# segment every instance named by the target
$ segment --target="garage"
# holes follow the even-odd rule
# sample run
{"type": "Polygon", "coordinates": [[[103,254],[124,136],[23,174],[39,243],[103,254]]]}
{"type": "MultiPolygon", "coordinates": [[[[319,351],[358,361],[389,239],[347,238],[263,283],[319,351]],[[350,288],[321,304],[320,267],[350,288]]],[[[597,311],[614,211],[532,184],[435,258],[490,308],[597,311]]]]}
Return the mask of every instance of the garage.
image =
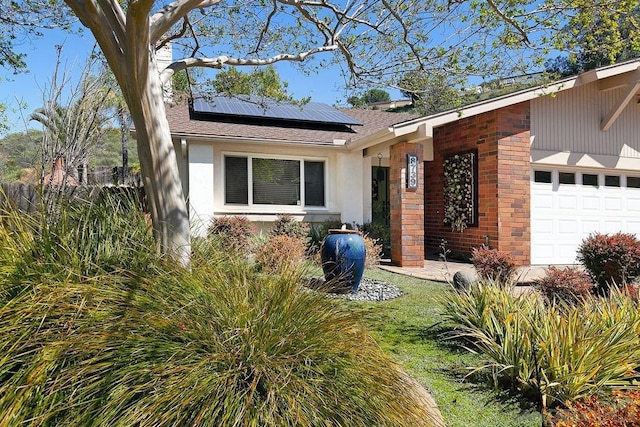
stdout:
{"type": "Polygon", "coordinates": [[[531,264],[575,264],[577,251],[582,240],[592,232],[611,233],[621,232],[633,233],[640,237],[640,171],[635,174],[612,170],[579,170],[548,168],[542,166],[533,168],[531,176],[531,264]]]}

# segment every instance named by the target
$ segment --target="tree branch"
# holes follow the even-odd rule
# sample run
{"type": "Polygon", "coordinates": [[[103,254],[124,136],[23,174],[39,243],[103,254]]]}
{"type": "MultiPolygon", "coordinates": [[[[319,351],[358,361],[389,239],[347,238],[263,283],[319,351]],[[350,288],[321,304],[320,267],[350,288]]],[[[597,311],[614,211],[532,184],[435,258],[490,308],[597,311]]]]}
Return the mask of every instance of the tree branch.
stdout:
{"type": "Polygon", "coordinates": [[[259,50],[265,35],[268,31],[270,25],[273,18],[277,12],[277,0],[272,0],[273,7],[267,18],[265,25],[262,28],[256,44],[255,49],[250,53],[257,54],[259,50]]]}
{"type": "Polygon", "coordinates": [[[269,58],[259,59],[252,59],[229,57],[224,55],[214,58],[185,58],[173,63],[161,72],[161,79],[164,84],[177,72],[188,68],[199,67],[212,68],[219,69],[226,65],[235,66],[262,66],[284,61],[297,62],[302,62],[309,56],[324,52],[333,51],[340,48],[336,45],[323,46],[296,54],[280,54],[269,58]]]}
{"type": "MultiPolygon", "coordinates": [[[[94,0],[65,0],[65,2],[73,11],[84,26],[91,30],[103,53],[112,70],[117,73],[123,58],[123,44],[124,40],[118,40],[110,27],[104,24],[109,21],[103,10],[94,0]]],[[[112,7],[119,7],[117,2],[110,0],[112,7]]]]}
{"type": "Polygon", "coordinates": [[[192,10],[199,8],[207,8],[219,3],[223,0],[178,0],[169,4],[153,15],[150,20],[150,41],[154,44],[176,23],[188,14],[192,10]]]}
{"type": "Polygon", "coordinates": [[[514,28],[522,37],[523,41],[526,45],[530,45],[529,41],[528,36],[523,28],[514,20],[505,14],[497,5],[494,0],[487,0],[487,2],[491,7],[499,16],[503,20],[514,28]]]}
{"type": "Polygon", "coordinates": [[[98,4],[99,4],[102,11],[106,17],[111,28],[114,33],[119,41],[125,41],[125,36],[124,32],[126,23],[126,19],[124,13],[118,3],[108,0],[98,0],[98,4]]]}

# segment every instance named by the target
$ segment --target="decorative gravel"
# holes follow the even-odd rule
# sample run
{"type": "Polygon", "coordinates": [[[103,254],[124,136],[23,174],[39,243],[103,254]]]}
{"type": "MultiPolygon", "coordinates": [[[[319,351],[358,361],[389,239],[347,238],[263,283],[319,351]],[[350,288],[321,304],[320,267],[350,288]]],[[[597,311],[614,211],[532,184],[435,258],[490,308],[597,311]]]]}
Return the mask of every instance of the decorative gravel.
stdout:
{"type": "MultiPolygon", "coordinates": [[[[356,293],[336,293],[326,292],[326,295],[331,298],[335,298],[358,301],[381,301],[388,300],[400,297],[402,295],[402,291],[396,286],[387,282],[367,278],[363,278],[356,293]]],[[[310,279],[310,287],[317,289],[321,287],[325,280],[317,278],[310,279]]]]}

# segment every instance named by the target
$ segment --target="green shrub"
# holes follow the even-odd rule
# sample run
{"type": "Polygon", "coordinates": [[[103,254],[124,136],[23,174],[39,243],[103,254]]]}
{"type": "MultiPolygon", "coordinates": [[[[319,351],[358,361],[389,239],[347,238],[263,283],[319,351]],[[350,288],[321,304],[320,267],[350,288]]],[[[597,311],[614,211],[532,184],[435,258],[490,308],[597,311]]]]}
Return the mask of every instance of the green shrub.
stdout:
{"type": "Polygon", "coordinates": [[[270,236],[256,251],[255,256],[255,262],[260,271],[271,274],[284,274],[302,267],[306,253],[306,243],[298,237],[282,234],[270,236]]]}
{"type": "MultiPolygon", "coordinates": [[[[319,224],[316,224],[310,227],[309,236],[309,243],[310,249],[312,253],[317,253],[320,249],[322,243],[324,239],[327,235],[330,229],[340,229],[344,224],[338,220],[327,220],[319,224]]],[[[348,229],[352,229],[351,224],[346,224],[348,229]]]]}
{"type": "MultiPolygon", "coordinates": [[[[30,252],[21,251],[16,241],[34,242],[38,235],[17,216],[10,229],[0,226],[3,259],[14,263],[0,275],[0,289],[21,285],[0,307],[0,425],[198,426],[211,425],[238,426],[317,426],[324,425],[367,426],[429,425],[432,415],[415,394],[406,392],[408,378],[382,351],[359,324],[359,313],[342,309],[339,303],[298,287],[303,277],[258,274],[244,257],[238,257],[208,239],[194,240],[191,270],[170,267],[160,259],[148,266],[132,262],[139,270],[99,268],[99,274],[90,276],[69,275],[65,261],[82,257],[68,252],[83,248],[51,245],[47,258],[33,257],[29,259],[47,264],[47,277],[15,269],[30,252]],[[14,230],[26,230],[16,239],[14,230]]],[[[152,241],[142,250],[129,254],[135,257],[155,251],[152,241]]],[[[102,260],[103,249],[92,252],[102,260]]],[[[79,232],[98,238],[88,229],[79,232]]],[[[53,236],[52,240],[64,241],[65,236],[53,236]]]]}
{"type": "Polygon", "coordinates": [[[509,255],[495,249],[491,249],[483,245],[479,248],[473,248],[471,260],[479,277],[487,280],[496,282],[503,285],[511,282],[515,276],[516,270],[515,264],[509,255]]]}
{"type": "Polygon", "coordinates": [[[73,277],[80,279],[110,271],[127,270],[141,271],[155,263],[157,259],[156,251],[147,249],[154,246],[153,238],[146,214],[142,210],[136,194],[123,193],[119,194],[104,193],[93,201],[78,200],[60,205],[53,218],[51,214],[41,213],[28,214],[11,210],[0,211],[0,237],[2,244],[0,251],[0,262],[7,273],[13,274],[18,282],[23,276],[40,277],[44,280],[73,277]]]}
{"type": "Polygon", "coordinates": [[[554,427],[640,427],[640,391],[636,390],[614,390],[611,396],[603,398],[597,396],[593,396],[574,402],[568,402],[567,407],[558,410],[556,414],[548,417],[547,424],[554,427]]]}
{"type": "Polygon", "coordinates": [[[214,219],[208,230],[208,236],[218,241],[221,246],[237,252],[246,253],[250,251],[250,241],[252,234],[250,220],[244,216],[222,216],[214,219]]]}
{"type": "Polygon", "coordinates": [[[630,283],[640,275],[640,243],[633,234],[619,233],[609,235],[594,233],[584,239],[579,248],[577,259],[582,263],[594,282],[598,284],[602,292],[606,293],[608,287],[615,285],[620,286],[630,283]]]}
{"type": "Polygon", "coordinates": [[[475,367],[473,371],[489,370],[493,373],[493,377],[511,387],[526,391],[530,389],[536,375],[534,354],[532,350],[534,341],[530,320],[536,317],[541,308],[536,295],[531,293],[514,296],[511,288],[503,288],[481,278],[465,292],[451,291],[444,302],[445,318],[453,322],[454,328],[449,338],[463,340],[464,346],[489,358],[488,362],[480,367],[475,367]]]}
{"type": "Polygon", "coordinates": [[[568,303],[574,303],[581,298],[592,293],[594,284],[586,273],[580,269],[573,267],[567,267],[560,269],[552,266],[547,269],[545,276],[535,281],[534,283],[536,287],[548,300],[552,302],[556,300],[564,301],[568,303]]]}
{"type": "Polygon", "coordinates": [[[359,227],[358,227],[363,234],[368,236],[376,241],[381,247],[382,251],[381,255],[389,256],[390,254],[391,243],[390,232],[390,227],[385,224],[370,222],[372,223],[366,223],[359,227]]]}
{"type": "Polygon", "coordinates": [[[290,215],[283,214],[285,215],[278,215],[269,233],[272,236],[284,235],[296,238],[302,241],[306,244],[309,239],[310,225],[296,220],[290,215]]]}

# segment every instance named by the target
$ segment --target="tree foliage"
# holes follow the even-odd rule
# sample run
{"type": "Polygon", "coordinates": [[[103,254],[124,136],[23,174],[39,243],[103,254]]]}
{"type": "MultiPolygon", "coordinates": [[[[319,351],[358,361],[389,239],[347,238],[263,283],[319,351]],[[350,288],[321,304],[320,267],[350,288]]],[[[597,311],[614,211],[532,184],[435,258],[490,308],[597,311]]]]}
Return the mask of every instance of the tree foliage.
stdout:
{"type": "Polygon", "coordinates": [[[461,106],[469,101],[461,89],[461,82],[457,82],[452,78],[440,73],[436,74],[431,74],[418,70],[406,72],[399,82],[402,94],[412,100],[412,111],[421,115],[428,115],[455,108],[461,106]]]}
{"type": "Polygon", "coordinates": [[[361,96],[352,96],[346,101],[355,108],[366,108],[377,102],[385,102],[390,101],[390,94],[386,91],[378,88],[374,88],[367,91],[361,96]]]}
{"type": "MultiPolygon", "coordinates": [[[[261,66],[286,61],[321,70],[330,62],[340,62],[350,83],[362,82],[369,87],[396,83],[404,70],[413,69],[434,73],[446,70],[450,77],[514,75],[542,64],[550,49],[570,49],[575,47],[575,34],[565,28],[578,29],[597,22],[594,17],[601,17],[604,25],[608,16],[615,16],[616,25],[636,27],[637,0],[559,0],[489,0],[485,1],[417,0],[357,0],[348,2],[323,0],[244,0],[176,0],[171,2],[146,0],[12,0],[10,22],[2,21],[0,26],[13,30],[16,24],[56,25],[74,15],[95,37],[121,89],[136,129],[138,150],[159,250],[175,254],[183,262],[187,262],[190,251],[188,212],[177,167],[177,161],[165,112],[161,85],[179,71],[195,67],[261,66]],[[155,50],[171,41],[182,56],[158,75],[155,50]]],[[[614,53],[621,49],[620,32],[614,32],[607,39],[614,53]]],[[[637,43],[638,31],[630,33],[631,43],[637,43]]],[[[3,39],[6,46],[13,47],[12,40],[3,39]]]]}
{"type": "Polygon", "coordinates": [[[280,101],[290,101],[294,98],[287,92],[288,83],[281,80],[277,70],[272,66],[268,66],[263,68],[255,68],[247,72],[240,71],[237,67],[232,67],[218,72],[213,80],[208,80],[206,84],[210,85],[217,94],[226,96],[245,95],[261,98],[273,99],[280,101]]]}
{"type": "Polygon", "coordinates": [[[596,68],[635,58],[640,56],[640,7],[637,2],[625,2],[632,11],[629,17],[618,8],[613,7],[608,14],[599,14],[570,22],[570,32],[573,36],[572,47],[568,54],[555,57],[545,63],[546,70],[556,75],[563,76],[573,75],[596,68]]]}

